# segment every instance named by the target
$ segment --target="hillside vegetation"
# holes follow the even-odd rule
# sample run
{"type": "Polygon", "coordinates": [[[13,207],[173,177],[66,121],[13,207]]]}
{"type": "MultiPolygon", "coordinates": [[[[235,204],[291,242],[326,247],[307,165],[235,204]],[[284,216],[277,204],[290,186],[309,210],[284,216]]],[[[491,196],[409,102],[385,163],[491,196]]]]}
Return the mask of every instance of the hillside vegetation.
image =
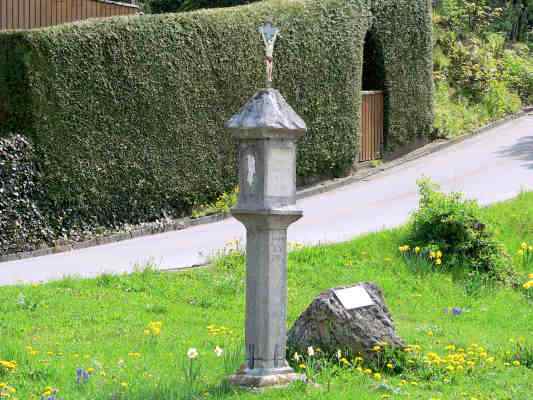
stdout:
{"type": "Polygon", "coordinates": [[[434,77],[436,89],[436,114],[435,127],[440,136],[454,136],[474,129],[490,121],[517,111],[523,106],[533,103],[533,68],[532,43],[533,1],[505,1],[483,0],[472,1],[458,0],[441,0],[435,8],[433,20],[434,24],[434,77]]]}

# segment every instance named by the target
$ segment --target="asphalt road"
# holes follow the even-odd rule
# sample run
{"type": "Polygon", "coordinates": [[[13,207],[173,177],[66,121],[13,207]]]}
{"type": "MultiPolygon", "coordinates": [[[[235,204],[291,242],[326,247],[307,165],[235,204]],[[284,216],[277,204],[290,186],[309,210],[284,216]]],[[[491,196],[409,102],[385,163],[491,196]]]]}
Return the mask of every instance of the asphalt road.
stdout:
{"type": "MultiPolygon", "coordinates": [[[[533,190],[533,116],[529,115],[447,148],[438,152],[393,168],[364,181],[357,182],[336,190],[301,200],[298,204],[304,211],[304,217],[289,229],[289,240],[306,244],[345,241],[361,234],[399,225],[406,221],[410,213],[416,208],[418,199],[416,180],[425,175],[440,184],[444,191],[460,191],[484,204],[501,201],[514,197],[522,190],[533,190]]],[[[211,257],[222,249],[228,241],[243,239],[244,229],[236,220],[231,219],[220,222],[86,249],[29,259],[0,263],[0,285],[8,285],[52,280],[71,275],[85,277],[93,277],[99,274],[129,272],[150,262],[162,269],[174,269],[203,264],[211,257]]]]}

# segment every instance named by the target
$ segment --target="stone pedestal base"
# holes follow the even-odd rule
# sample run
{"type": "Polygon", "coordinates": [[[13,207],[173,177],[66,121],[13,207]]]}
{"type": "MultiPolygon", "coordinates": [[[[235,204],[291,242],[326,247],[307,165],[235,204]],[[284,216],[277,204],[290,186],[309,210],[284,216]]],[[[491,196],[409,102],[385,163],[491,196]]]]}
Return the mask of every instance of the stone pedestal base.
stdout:
{"type": "Polygon", "coordinates": [[[293,382],[300,381],[305,382],[306,378],[305,375],[295,373],[293,369],[289,367],[274,369],[263,370],[261,369],[250,370],[244,367],[242,367],[236,374],[229,377],[230,384],[248,388],[268,388],[283,387],[288,385],[293,382]]]}

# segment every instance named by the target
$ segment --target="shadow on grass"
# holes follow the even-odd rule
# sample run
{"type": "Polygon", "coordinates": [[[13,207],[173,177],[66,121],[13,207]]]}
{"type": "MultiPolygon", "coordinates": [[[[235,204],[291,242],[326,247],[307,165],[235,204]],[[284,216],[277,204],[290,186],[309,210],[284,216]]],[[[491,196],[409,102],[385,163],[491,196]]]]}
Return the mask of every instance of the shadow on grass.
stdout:
{"type": "Polygon", "coordinates": [[[526,136],[528,137],[523,137],[516,143],[510,146],[499,151],[498,154],[503,158],[511,158],[521,160],[527,162],[523,166],[529,169],[533,169],[533,136],[526,136]]]}

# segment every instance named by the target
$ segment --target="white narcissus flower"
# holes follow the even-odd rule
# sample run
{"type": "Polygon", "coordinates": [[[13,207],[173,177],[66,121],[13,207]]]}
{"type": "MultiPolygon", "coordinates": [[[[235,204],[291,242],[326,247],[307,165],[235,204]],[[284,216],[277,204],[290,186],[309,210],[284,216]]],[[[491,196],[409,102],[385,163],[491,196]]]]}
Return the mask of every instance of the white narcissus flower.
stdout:
{"type": "Polygon", "coordinates": [[[301,358],[301,356],[297,353],[299,352],[295,352],[293,356],[293,359],[297,362],[299,362],[301,358]]]}
{"type": "Polygon", "coordinates": [[[307,350],[308,356],[313,357],[315,354],[314,348],[311,346],[309,346],[307,350]]]}
{"type": "Polygon", "coordinates": [[[187,357],[192,360],[193,359],[197,358],[199,355],[199,354],[196,348],[190,348],[187,353],[187,357]]]}
{"type": "Polygon", "coordinates": [[[221,357],[223,354],[223,349],[218,346],[216,346],[214,350],[215,353],[217,357],[221,357]]]}
{"type": "Polygon", "coordinates": [[[342,357],[342,353],[340,349],[338,349],[336,355],[338,360],[340,360],[342,357]]]}

